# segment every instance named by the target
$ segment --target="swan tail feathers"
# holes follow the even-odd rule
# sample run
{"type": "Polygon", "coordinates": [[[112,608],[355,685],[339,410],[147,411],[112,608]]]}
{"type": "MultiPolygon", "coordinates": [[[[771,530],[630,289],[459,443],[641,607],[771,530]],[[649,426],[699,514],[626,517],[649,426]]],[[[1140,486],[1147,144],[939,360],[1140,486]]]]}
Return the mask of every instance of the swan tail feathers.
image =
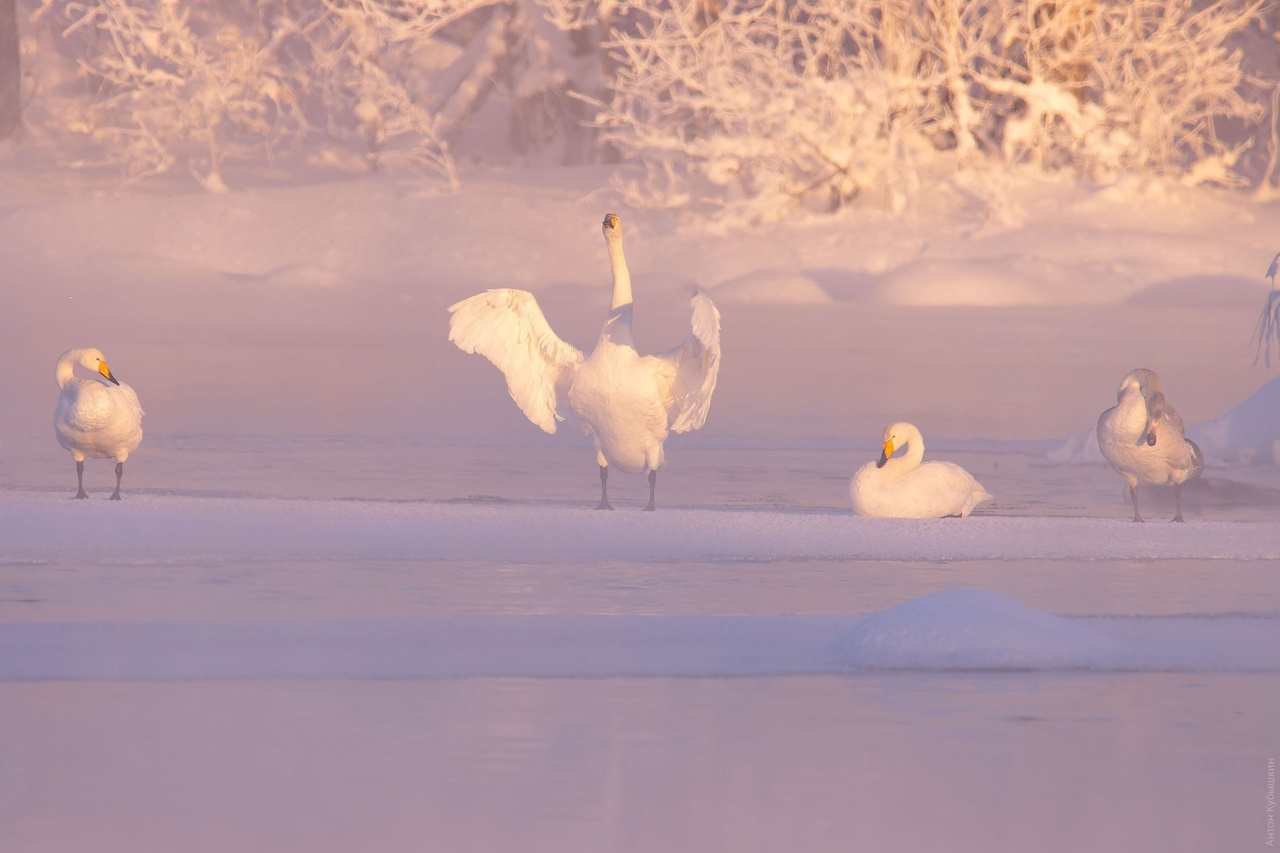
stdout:
{"type": "Polygon", "coordinates": [[[1202,451],[1195,442],[1188,438],[1186,441],[1191,452],[1192,469],[1187,479],[1194,479],[1200,477],[1204,468],[1204,457],[1202,451]]]}

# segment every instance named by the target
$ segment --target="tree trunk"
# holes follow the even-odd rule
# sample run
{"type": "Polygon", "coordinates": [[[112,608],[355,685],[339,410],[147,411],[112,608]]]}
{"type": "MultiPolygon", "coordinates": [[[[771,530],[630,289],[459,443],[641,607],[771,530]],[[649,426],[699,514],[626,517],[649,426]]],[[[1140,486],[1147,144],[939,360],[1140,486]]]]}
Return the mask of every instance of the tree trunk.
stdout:
{"type": "Polygon", "coordinates": [[[11,138],[17,134],[21,119],[19,44],[17,25],[16,0],[0,0],[0,140],[11,138]]]}

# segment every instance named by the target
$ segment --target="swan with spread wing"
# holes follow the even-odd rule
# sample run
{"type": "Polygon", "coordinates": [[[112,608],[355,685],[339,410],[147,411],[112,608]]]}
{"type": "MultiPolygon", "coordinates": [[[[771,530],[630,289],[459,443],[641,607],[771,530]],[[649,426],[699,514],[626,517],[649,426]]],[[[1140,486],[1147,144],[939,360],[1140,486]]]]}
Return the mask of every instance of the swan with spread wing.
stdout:
{"type": "Polygon", "coordinates": [[[510,395],[530,421],[550,434],[555,432],[566,403],[595,442],[601,482],[600,509],[611,509],[606,484],[610,465],[630,473],[648,473],[650,496],[646,511],[655,509],[656,471],[664,462],[663,445],[669,433],[699,429],[706,421],[720,366],[720,314],[710,299],[698,292],[692,298],[691,333],[681,345],[662,354],[640,355],[632,339],[632,285],[623,250],[621,220],[615,214],[607,214],[602,226],[612,271],[613,293],[611,308],[595,347],[588,356],[559,338],[550,327],[531,292],[512,289],[493,289],[451,305],[449,339],[465,352],[483,354],[505,375],[510,395]]]}

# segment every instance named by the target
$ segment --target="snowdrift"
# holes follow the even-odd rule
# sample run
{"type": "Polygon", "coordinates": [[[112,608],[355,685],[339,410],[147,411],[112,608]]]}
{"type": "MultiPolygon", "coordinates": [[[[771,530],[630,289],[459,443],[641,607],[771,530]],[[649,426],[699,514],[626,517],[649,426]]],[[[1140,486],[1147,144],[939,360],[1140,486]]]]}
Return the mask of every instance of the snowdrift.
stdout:
{"type": "Polygon", "coordinates": [[[232,499],[133,495],[120,505],[101,501],[72,502],[61,496],[0,492],[0,540],[6,543],[1,563],[48,560],[101,562],[261,559],[308,560],[335,559],[465,561],[533,563],[620,561],[640,564],[671,561],[890,560],[898,561],[1060,559],[1093,560],[1147,560],[1170,559],[1249,560],[1280,558],[1280,522],[1210,522],[1134,525],[1127,518],[997,517],[928,520],[864,519],[840,513],[681,509],[650,514],[633,511],[602,513],[586,509],[522,504],[232,499]]]}

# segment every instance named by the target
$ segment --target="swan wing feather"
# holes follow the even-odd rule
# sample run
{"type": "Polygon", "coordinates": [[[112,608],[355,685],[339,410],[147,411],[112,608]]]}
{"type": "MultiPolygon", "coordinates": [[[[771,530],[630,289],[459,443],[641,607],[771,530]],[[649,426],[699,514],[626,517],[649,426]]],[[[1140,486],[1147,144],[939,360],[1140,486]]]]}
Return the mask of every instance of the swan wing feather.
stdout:
{"type": "Polygon", "coordinates": [[[681,345],[660,356],[676,367],[669,411],[672,420],[671,431],[681,433],[700,428],[706,421],[720,366],[720,314],[711,299],[699,292],[692,297],[691,333],[681,345]]]}
{"type": "Polygon", "coordinates": [[[526,291],[511,289],[491,289],[450,306],[449,340],[465,352],[480,354],[494,364],[506,378],[510,395],[530,421],[548,433],[556,432],[556,422],[565,418],[558,412],[559,401],[567,390],[575,369],[583,360],[582,352],[559,338],[551,328],[532,294],[526,291]]]}

